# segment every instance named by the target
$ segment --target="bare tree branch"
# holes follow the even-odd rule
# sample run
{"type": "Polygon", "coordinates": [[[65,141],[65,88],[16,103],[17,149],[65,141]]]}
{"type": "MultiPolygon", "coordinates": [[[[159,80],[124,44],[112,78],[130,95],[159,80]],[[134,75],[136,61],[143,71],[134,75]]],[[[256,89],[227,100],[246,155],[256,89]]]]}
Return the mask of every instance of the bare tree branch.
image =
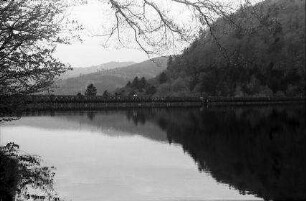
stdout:
{"type": "Polygon", "coordinates": [[[110,29],[108,33],[96,34],[95,36],[107,37],[105,41],[109,42],[111,38],[116,35],[117,39],[122,45],[126,45],[124,39],[129,37],[133,38],[139,48],[149,55],[163,54],[168,51],[169,52],[182,49],[180,46],[190,44],[198,35],[201,30],[205,30],[211,34],[219,48],[223,53],[224,57],[228,57],[226,51],[219,42],[217,37],[214,33],[215,29],[211,26],[216,20],[221,17],[231,22],[234,26],[238,26],[230,16],[230,15],[235,9],[233,5],[225,4],[211,0],[166,0],[162,3],[156,0],[107,0],[108,3],[115,17],[115,21],[114,26],[110,29]],[[173,16],[173,14],[179,15],[172,8],[176,8],[178,7],[187,12],[180,16],[173,16]],[[167,4],[170,8],[167,9],[167,4]]]}

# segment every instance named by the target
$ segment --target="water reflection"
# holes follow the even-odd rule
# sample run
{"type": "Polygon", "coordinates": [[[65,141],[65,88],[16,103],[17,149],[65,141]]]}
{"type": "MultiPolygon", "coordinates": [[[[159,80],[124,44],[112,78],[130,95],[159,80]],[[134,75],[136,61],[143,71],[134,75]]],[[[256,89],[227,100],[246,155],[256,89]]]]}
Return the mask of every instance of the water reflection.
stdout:
{"type": "MultiPolygon", "coordinates": [[[[238,190],[240,194],[251,194],[266,200],[285,200],[289,199],[300,200],[306,198],[306,173],[306,147],[305,108],[300,106],[280,107],[211,108],[199,109],[138,109],[103,111],[52,113],[29,114],[16,123],[28,127],[43,128],[47,130],[55,130],[88,131],[111,137],[123,137],[140,136],[153,142],[174,144],[182,148],[195,162],[203,177],[208,174],[218,182],[229,185],[233,188],[238,190]]],[[[71,158],[75,159],[76,154],[83,162],[80,172],[94,165],[100,170],[121,172],[121,177],[125,178],[124,173],[130,174],[129,179],[134,180],[140,183],[124,181],[128,183],[124,188],[118,187],[126,190],[123,194],[133,194],[127,186],[131,184],[140,188],[148,184],[147,180],[154,178],[147,178],[148,172],[140,168],[148,168],[149,174],[154,174],[155,181],[160,193],[169,184],[162,184],[162,178],[168,176],[168,181],[173,180],[173,186],[177,188],[177,180],[167,174],[174,171],[169,166],[167,160],[171,160],[172,155],[166,155],[166,149],[142,140],[132,138],[128,140],[121,138],[113,141],[109,138],[100,138],[80,132],[83,136],[77,135],[72,141],[70,134],[62,134],[59,139],[45,138],[46,142],[53,140],[58,148],[63,143],[63,149],[57,148],[57,152],[65,152],[65,160],[71,158]],[[158,160],[168,164],[161,170],[165,171],[161,177],[159,169],[154,169],[158,160]],[[151,159],[147,157],[153,153],[154,149],[160,149],[151,159]],[[108,164],[110,161],[116,163],[118,167],[108,164]],[[95,154],[97,151],[97,158],[88,157],[95,154]],[[122,160],[114,159],[112,153],[122,160]],[[140,181],[136,174],[142,173],[140,181]],[[73,153],[73,148],[81,152],[73,153]],[[87,146],[84,150],[83,143],[87,146]],[[136,167],[137,173],[133,172],[136,167]],[[92,165],[89,161],[94,161],[92,165]]],[[[93,180],[99,178],[107,185],[114,181],[102,172],[87,176],[93,180]]],[[[90,187],[94,193],[99,192],[98,188],[90,187]]],[[[57,153],[51,156],[55,158],[60,157],[57,153]]],[[[187,170],[181,177],[188,175],[187,170]]],[[[182,184],[181,189],[187,189],[182,184]]],[[[105,193],[109,190],[106,186],[105,193]]]]}
{"type": "Polygon", "coordinates": [[[91,111],[90,110],[87,114],[88,119],[92,121],[94,120],[95,116],[95,112],[91,111]]]}
{"type": "Polygon", "coordinates": [[[233,108],[205,109],[201,111],[195,110],[162,110],[154,112],[150,111],[133,111],[131,116],[131,111],[127,112],[127,119],[131,118],[134,123],[150,121],[154,122],[166,131],[169,142],[181,144],[183,148],[194,160],[198,165],[199,170],[208,172],[219,182],[226,183],[239,190],[241,194],[250,193],[267,200],[301,200],[306,198],[306,159],[306,143],[305,112],[304,108],[299,107],[293,108],[233,108]]]}

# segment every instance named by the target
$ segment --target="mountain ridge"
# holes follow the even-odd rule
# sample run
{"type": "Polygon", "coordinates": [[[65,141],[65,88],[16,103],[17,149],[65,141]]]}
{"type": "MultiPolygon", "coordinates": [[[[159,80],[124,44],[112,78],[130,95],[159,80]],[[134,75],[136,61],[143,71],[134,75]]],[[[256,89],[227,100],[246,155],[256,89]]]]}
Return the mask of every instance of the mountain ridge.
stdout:
{"type": "Polygon", "coordinates": [[[102,70],[97,72],[90,73],[83,75],[82,74],[76,77],[72,77],[65,79],[60,80],[55,83],[57,87],[53,90],[55,95],[75,95],[80,92],[80,93],[84,94],[86,88],[89,84],[93,83],[97,89],[97,94],[102,95],[105,90],[112,92],[113,91],[124,86],[127,82],[132,80],[136,76],[140,77],[144,77],[147,79],[153,78],[166,69],[168,57],[160,57],[149,60],[123,67],[106,70],[102,70]]]}
{"type": "Polygon", "coordinates": [[[130,61],[126,62],[120,62],[110,61],[112,62],[103,63],[98,65],[94,65],[86,67],[73,67],[72,70],[66,72],[61,75],[59,79],[66,79],[74,77],[79,77],[77,76],[84,75],[94,73],[100,71],[112,69],[124,67],[126,67],[137,63],[135,62],[130,61]]]}

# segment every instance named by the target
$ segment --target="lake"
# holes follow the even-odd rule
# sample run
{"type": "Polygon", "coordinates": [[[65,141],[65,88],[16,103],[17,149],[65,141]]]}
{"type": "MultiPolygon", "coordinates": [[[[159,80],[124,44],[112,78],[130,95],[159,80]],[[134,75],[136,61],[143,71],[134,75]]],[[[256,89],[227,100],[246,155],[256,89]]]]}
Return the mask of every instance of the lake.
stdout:
{"type": "Polygon", "coordinates": [[[228,200],[256,200],[301,199],[306,198],[306,173],[306,143],[305,110],[303,106],[268,106],[264,107],[224,107],[202,108],[146,109],[135,109],[77,112],[27,113],[18,120],[5,123],[0,128],[1,145],[11,142],[18,144],[23,152],[40,156],[44,164],[55,167],[55,188],[61,198],[65,200],[82,201],[97,201],[101,200],[114,201],[175,201],[228,200]]]}

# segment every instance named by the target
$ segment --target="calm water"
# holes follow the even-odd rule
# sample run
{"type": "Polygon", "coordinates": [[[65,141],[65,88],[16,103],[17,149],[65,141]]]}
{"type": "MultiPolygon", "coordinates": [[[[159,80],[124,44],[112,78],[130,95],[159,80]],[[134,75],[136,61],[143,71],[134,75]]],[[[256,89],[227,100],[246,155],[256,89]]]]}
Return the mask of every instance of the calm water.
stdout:
{"type": "Polygon", "coordinates": [[[306,178],[305,174],[306,166],[305,156],[306,152],[305,111],[303,107],[288,107],[235,108],[175,109],[168,110],[162,109],[128,110],[89,112],[72,112],[33,114],[26,115],[19,120],[5,124],[0,129],[2,146],[9,142],[14,142],[20,145],[20,149],[27,153],[41,156],[45,164],[56,167],[55,187],[59,195],[67,200],[80,201],[97,201],[101,200],[110,201],[181,201],[220,200],[225,199],[229,200],[284,199],[301,199],[306,198],[306,178]]]}

